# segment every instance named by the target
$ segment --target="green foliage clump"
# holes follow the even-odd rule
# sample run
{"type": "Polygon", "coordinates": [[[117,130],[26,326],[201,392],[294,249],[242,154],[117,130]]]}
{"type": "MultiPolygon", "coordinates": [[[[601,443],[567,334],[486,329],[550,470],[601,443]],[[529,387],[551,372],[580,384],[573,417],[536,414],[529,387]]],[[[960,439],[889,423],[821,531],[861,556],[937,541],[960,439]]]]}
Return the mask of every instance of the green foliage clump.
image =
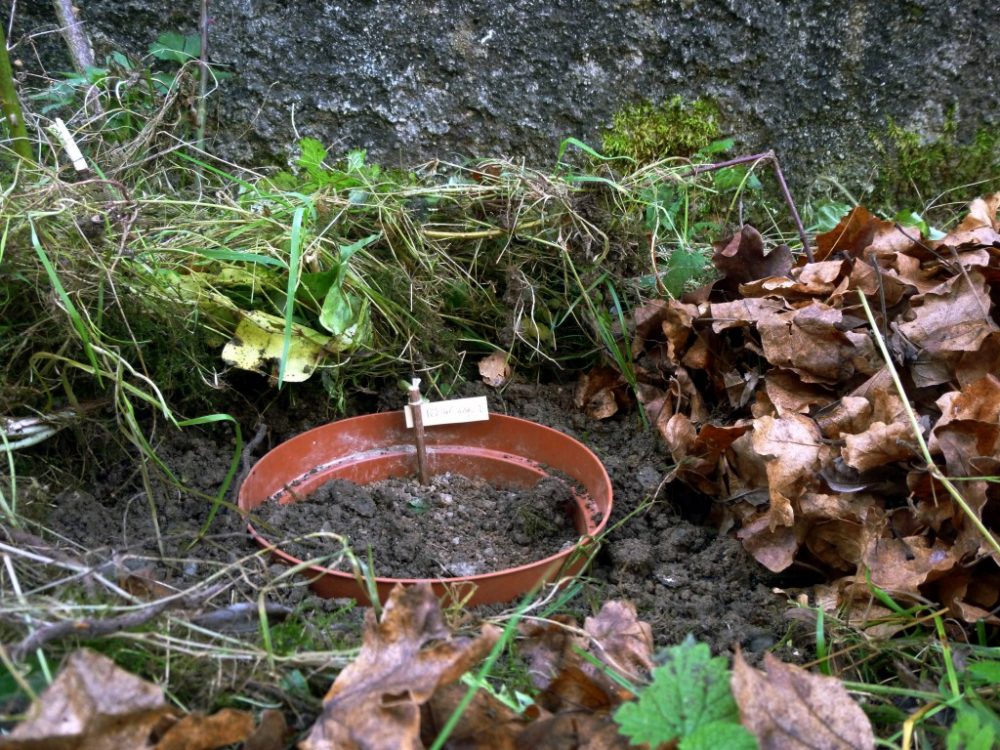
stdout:
{"type": "Polygon", "coordinates": [[[869,204],[899,210],[926,203],[945,191],[969,185],[968,198],[1000,187],[1000,130],[983,127],[969,140],[960,139],[956,112],[951,110],[939,135],[931,140],[904,128],[890,118],[884,135],[873,135],[873,141],[878,157],[879,168],[874,179],[872,193],[868,200],[869,204]]]}
{"type": "Polygon", "coordinates": [[[680,750],[727,748],[734,750],[751,750],[757,747],[756,739],[740,724],[738,708],[730,690],[730,672],[724,657],[712,657],[708,646],[689,637],[681,644],[667,649],[663,663],[652,672],[653,682],[641,692],[637,701],[624,704],[613,715],[622,733],[634,744],[647,743],[651,748],[675,741],[680,750]]]}
{"type": "Polygon", "coordinates": [[[627,157],[639,163],[650,163],[668,157],[689,157],[706,147],[718,137],[720,130],[718,108],[712,102],[699,98],[689,102],[677,95],[658,105],[648,102],[627,106],[614,115],[612,127],[602,134],[602,147],[605,154],[612,157],[627,157]]]}

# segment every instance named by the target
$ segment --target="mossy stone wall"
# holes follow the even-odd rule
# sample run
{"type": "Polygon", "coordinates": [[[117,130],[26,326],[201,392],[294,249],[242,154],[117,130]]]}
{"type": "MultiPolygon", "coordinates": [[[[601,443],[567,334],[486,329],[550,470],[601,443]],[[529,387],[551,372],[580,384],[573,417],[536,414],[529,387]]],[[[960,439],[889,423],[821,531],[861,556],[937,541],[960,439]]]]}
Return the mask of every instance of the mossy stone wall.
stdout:
{"type": "MultiPolygon", "coordinates": [[[[820,171],[863,183],[876,156],[871,134],[884,131],[888,118],[903,128],[929,134],[942,127],[951,108],[956,108],[960,132],[972,133],[983,124],[1000,125],[1000,47],[989,38],[989,20],[997,18],[996,0],[630,0],[400,0],[210,0],[211,57],[236,74],[216,97],[215,150],[243,163],[284,159],[298,136],[312,135],[340,150],[362,147],[383,162],[411,164],[427,158],[461,159],[469,155],[524,157],[540,166],[554,161],[560,139],[572,135],[596,144],[618,110],[636,102],[702,97],[718,103],[723,131],[737,136],[742,152],[776,148],[797,186],[807,184],[820,171]]],[[[199,0],[86,0],[79,5],[100,54],[115,46],[139,54],[162,32],[196,30],[199,0]]],[[[49,2],[17,4],[18,53],[29,67],[47,66],[50,73],[68,65],[51,43],[39,62],[23,35],[53,28],[49,2]]]]}

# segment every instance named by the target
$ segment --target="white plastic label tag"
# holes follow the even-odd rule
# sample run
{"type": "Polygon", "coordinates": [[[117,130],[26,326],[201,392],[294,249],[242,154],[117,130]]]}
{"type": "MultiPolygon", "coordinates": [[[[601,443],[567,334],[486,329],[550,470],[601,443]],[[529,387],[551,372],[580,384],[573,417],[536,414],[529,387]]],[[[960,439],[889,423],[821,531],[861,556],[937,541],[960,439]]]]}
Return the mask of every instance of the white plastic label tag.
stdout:
{"type": "MultiPolygon", "coordinates": [[[[438,425],[479,421],[484,421],[489,419],[487,400],[484,396],[433,402],[422,402],[421,407],[422,422],[425,427],[438,425]]],[[[404,408],[407,428],[413,428],[412,410],[408,405],[404,408]]]]}

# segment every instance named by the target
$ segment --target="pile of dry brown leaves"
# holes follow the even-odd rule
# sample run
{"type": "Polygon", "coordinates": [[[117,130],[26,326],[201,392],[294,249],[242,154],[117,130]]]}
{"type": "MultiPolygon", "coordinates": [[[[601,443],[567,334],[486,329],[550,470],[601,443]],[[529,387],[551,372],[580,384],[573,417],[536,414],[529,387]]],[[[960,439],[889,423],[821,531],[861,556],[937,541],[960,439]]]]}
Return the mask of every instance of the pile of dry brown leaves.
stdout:
{"type": "MultiPolygon", "coordinates": [[[[441,747],[453,750],[624,750],[632,746],[612,719],[612,711],[635,696],[621,684],[644,684],[654,663],[651,629],[628,602],[609,601],[580,627],[568,616],[520,624],[517,647],[539,692],[534,704],[520,714],[486,691],[478,690],[467,704],[468,689],[458,679],[494,649],[501,631],[486,623],[477,635],[456,636],[447,625],[429,584],[394,588],[380,619],[368,609],[360,655],[339,674],[323,701],[323,712],[299,746],[300,750],[417,750],[432,746],[455,711],[458,719],[441,747]]],[[[280,711],[264,711],[257,724],[249,713],[226,708],[213,715],[184,715],[167,705],[161,689],[118,668],[109,658],[83,649],[71,655],[59,676],[33,706],[27,719],[0,743],[5,750],[62,750],[69,747],[96,750],[211,750],[237,745],[244,750],[280,750],[291,739],[280,711]]],[[[753,669],[737,654],[730,684],[743,724],[763,748],[842,748],[872,750],[875,740],[868,720],[837,680],[765,657],[766,673],[753,669]]]]}
{"type": "MultiPolygon", "coordinates": [[[[800,563],[824,570],[835,583],[822,591],[825,603],[848,605],[871,601],[866,578],[902,601],[933,600],[947,605],[956,617],[1000,624],[1000,556],[934,474],[951,477],[967,505],[988,529],[1000,530],[1000,485],[986,479],[1000,475],[1000,336],[997,311],[1000,300],[1000,193],[973,202],[965,219],[946,237],[935,242],[857,207],[833,230],[817,237],[815,261],[795,263],[788,247],[778,246],[766,253],[760,233],[749,227],[717,246],[713,261],[722,278],[680,300],[660,300],[636,310],[633,350],[639,381],[638,396],[677,464],[670,477],[706,495],[723,527],[733,528],[755,558],[774,572],[800,563]],[[878,346],[878,336],[885,342],[934,463],[932,468],[924,458],[904,403],[878,346]],[[861,301],[862,294],[873,312],[878,335],[873,332],[861,301]]],[[[579,383],[578,404],[596,416],[608,416],[624,398],[622,380],[596,370],[579,383]]]]}

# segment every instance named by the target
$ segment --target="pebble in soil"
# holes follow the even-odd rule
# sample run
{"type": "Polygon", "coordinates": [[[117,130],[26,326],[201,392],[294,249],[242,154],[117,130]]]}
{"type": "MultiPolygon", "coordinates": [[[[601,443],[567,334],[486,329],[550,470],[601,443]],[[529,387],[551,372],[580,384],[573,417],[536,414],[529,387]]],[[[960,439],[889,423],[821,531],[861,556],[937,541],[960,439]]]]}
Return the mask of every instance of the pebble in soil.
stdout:
{"type": "Polygon", "coordinates": [[[558,477],[546,477],[530,488],[499,487],[479,478],[448,473],[432,477],[427,487],[412,478],[392,477],[362,486],[343,479],[332,479],[306,498],[287,503],[270,502],[259,508],[257,515],[270,538],[283,540],[280,548],[299,559],[306,560],[333,555],[325,564],[349,572],[349,562],[338,554],[342,546],[334,535],[339,535],[359,559],[366,560],[371,549],[377,576],[417,578],[464,577],[492,572],[540,560],[573,546],[579,538],[571,513],[575,503],[573,489],[558,477]],[[316,532],[329,532],[324,535],[307,536],[316,532]]]}

